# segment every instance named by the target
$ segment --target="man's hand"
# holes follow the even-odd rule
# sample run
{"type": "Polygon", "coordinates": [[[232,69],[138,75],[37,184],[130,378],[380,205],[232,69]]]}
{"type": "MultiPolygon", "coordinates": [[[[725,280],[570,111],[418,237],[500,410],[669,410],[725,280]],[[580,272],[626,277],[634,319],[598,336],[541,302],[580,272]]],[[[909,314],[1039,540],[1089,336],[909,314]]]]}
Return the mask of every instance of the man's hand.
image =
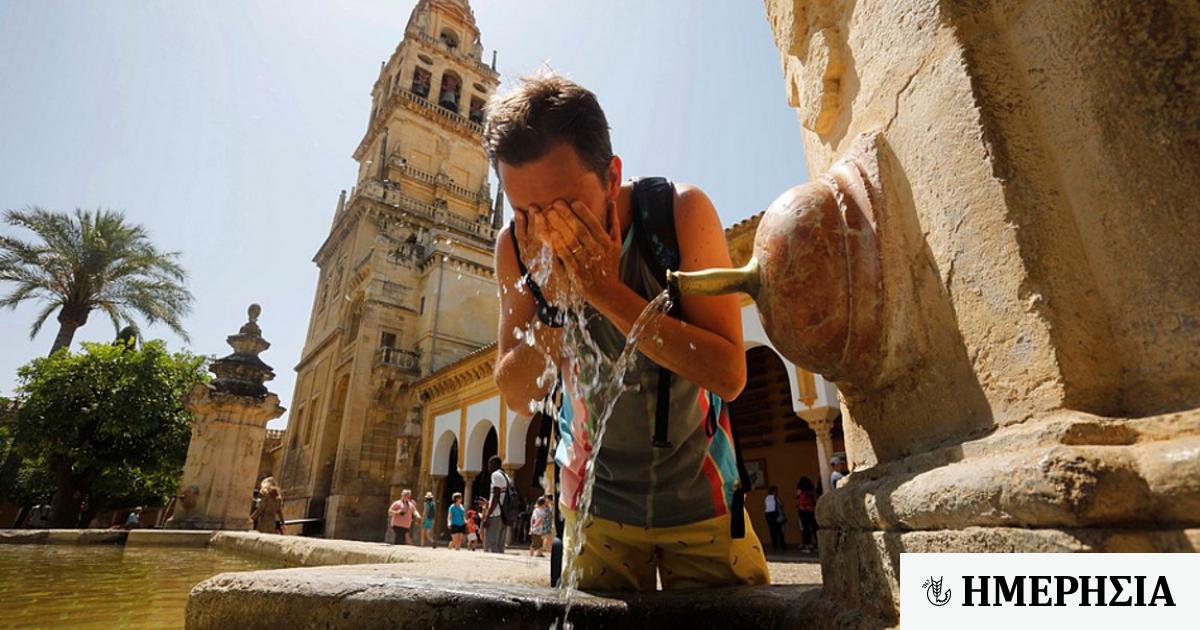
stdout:
{"type": "Polygon", "coordinates": [[[621,249],[620,228],[615,204],[609,204],[606,218],[607,230],[586,205],[577,201],[568,204],[560,199],[540,213],[539,219],[545,224],[544,232],[548,237],[556,259],[565,270],[572,284],[587,302],[594,304],[621,282],[619,276],[621,249]]]}
{"type": "MultiPolygon", "coordinates": [[[[515,232],[522,257],[531,275],[540,277],[538,265],[543,247],[552,247],[551,236],[545,216],[545,210],[535,204],[523,210],[514,210],[514,222],[515,232]]],[[[552,257],[550,261],[552,267],[544,281],[538,283],[543,295],[549,303],[557,303],[563,278],[566,274],[564,267],[556,257],[552,257]]]]}

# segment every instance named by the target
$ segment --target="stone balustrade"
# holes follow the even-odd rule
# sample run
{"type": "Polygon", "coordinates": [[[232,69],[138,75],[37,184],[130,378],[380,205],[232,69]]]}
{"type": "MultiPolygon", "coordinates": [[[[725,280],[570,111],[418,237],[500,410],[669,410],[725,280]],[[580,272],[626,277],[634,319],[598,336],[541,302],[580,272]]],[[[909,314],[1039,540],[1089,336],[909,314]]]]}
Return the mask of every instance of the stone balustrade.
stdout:
{"type": "Polygon", "coordinates": [[[377,363],[395,368],[403,372],[414,374],[420,373],[420,355],[418,352],[388,347],[383,347],[378,350],[377,363]]]}
{"type": "MultiPolygon", "coordinates": [[[[470,121],[468,118],[435,104],[416,94],[406,89],[397,88],[388,101],[401,101],[444,118],[458,128],[464,129],[476,136],[482,137],[483,125],[470,121]]],[[[380,114],[382,115],[387,108],[382,108],[380,114]]]]}
{"type": "Polygon", "coordinates": [[[376,181],[365,181],[355,189],[350,203],[360,196],[378,201],[428,219],[439,225],[443,225],[490,242],[494,240],[496,231],[490,224],[484,221],[475,221],[462,217],[447,209],[409,197],[399,192],[395,185],[376,181]]]}
{"type": "Polygon", "coordinates": [[[492,76],[497,73],[492,67],[481,60],[459,48],[451,48],[438,39],[433,37],[422,31],[416,30],[411,30],[406,33],[406,37],[411,37],[416,39],[438,51],[456,59],[463,61],[486,76],[492,76]]]}
{"type": "Polygon", "coordinates": [[[433,186],[439,186],[456,197],[475,203],[479,203],[489,197],[490,188],[486,185],[477,190],[471,190],[454,182],[446,176],[442,176],[440,182],[438,175],[411,166],[398,154],[393,154],[390,160],[392,167],[409,177],[433,186]]]}

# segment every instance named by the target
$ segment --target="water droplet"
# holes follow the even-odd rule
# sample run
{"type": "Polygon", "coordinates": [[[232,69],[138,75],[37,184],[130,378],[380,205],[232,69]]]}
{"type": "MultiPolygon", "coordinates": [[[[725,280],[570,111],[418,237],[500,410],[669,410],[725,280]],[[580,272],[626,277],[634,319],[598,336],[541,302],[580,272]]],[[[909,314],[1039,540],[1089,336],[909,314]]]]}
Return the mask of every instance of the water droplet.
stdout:
{"type": "Polygon", "coordinates": [[[695,351],[697,349],[695,344],[693,342],[689,342],[689,346],[691,350],[695,351]]]}

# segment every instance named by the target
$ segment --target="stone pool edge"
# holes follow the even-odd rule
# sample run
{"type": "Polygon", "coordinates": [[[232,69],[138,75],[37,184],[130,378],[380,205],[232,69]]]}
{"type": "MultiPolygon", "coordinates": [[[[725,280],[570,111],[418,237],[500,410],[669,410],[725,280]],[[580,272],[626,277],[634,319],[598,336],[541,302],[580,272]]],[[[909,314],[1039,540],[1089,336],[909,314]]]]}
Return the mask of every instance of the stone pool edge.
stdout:
{"type": "MultiPolygon", "coordinates": [[[[0,544],[109,545],[175,547],[209,547],[242,555],[280,561],[294,568],[217,574],[194,587],[187,601],[186,626],[189,630],[236,627],[250,628],[286,626],[292,629],[350,627],[457,627],[484,619],[496,628],[545,628],[561,616],[565,603],[559,590],[544,587],[405,575],[404,563],[422,561],[429,550],[377,543],[282,536],[252,532],[173,530],[0,530],[0,544]]],[[[689,627],[822,628],[876,627],[854,616],[841,618],[820,596],[819,585],[783,585],[724,588],[611,596],[582,595],[573,606],[572,618],[579,628],[673,627],[685,622],[689,627]]],[[[523,562],[519,557],[489,555],[488,562],[523,562]]]]}

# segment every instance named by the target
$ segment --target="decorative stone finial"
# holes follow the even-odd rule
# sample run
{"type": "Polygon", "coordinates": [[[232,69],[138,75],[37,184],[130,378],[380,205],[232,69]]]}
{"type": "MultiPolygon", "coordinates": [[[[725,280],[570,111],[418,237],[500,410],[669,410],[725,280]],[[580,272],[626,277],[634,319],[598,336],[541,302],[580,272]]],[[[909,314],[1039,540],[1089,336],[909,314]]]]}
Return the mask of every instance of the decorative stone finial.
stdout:
{"type": "Polygon", "coordinates": [[[227,336],[227,342],[234,348],[234,353],[213,362],[209,369],[218,376],[211,384],[215,390],[225,393],[258,397],[266,396],[268,392],[263,383],[274,378],[273,369],[258,358],[259,354],[269,348],[271,344],[261,337],[261,329],[256,322],[261,313],[261,306],[255,303],[250,305],[247,311],[248,320],[239,330],[238,334],[227,336]]]}
{"type": "Polygon", "coordinates": [[[257,320],[261,313],[261,306],[256,303],[252,303],[247,310],[248,316],[248,321],[239,329],[239,333],[243,335],[248,335],[261,336],[261,329],[257,324],[257,320]]]}

